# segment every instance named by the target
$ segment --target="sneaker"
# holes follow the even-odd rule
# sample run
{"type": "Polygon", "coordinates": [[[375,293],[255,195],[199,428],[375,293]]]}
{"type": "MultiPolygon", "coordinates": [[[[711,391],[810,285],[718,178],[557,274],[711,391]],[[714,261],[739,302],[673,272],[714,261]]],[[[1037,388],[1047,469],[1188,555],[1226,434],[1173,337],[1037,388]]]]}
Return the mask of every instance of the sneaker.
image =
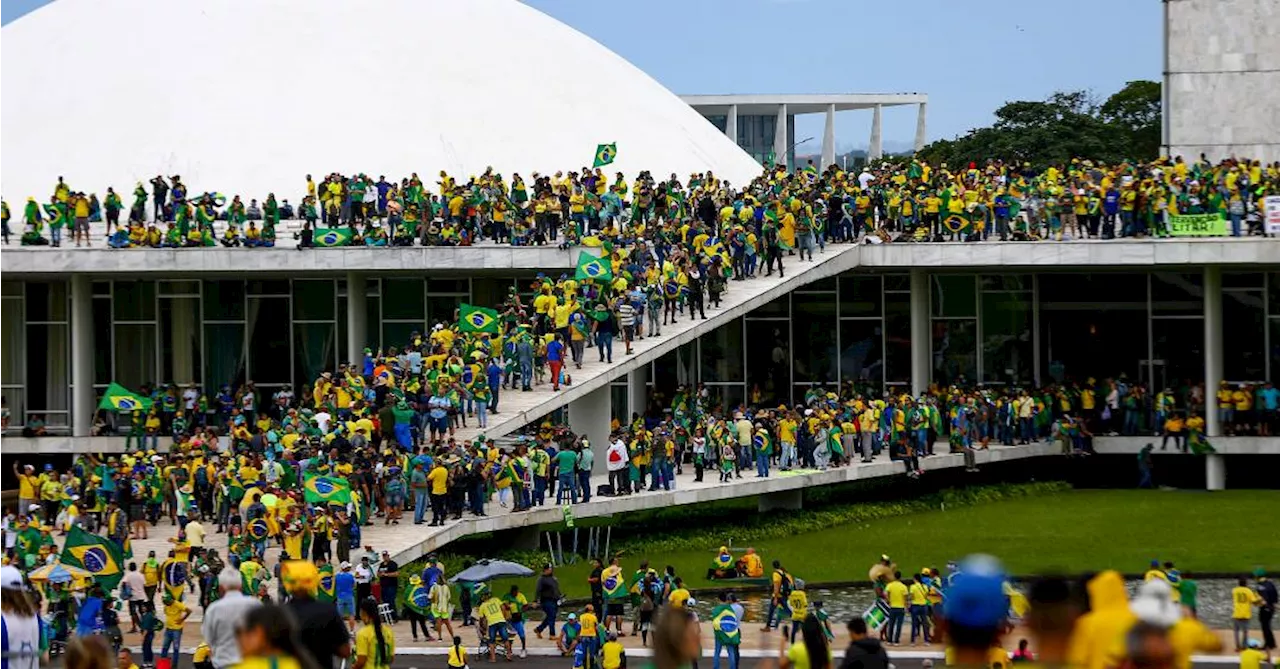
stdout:
{"type": "Polygon", "coordinates": [[[519,657],[523,659],[527,657],[527,653],[525,649],[522,648],[519,652],[519,657]]]}

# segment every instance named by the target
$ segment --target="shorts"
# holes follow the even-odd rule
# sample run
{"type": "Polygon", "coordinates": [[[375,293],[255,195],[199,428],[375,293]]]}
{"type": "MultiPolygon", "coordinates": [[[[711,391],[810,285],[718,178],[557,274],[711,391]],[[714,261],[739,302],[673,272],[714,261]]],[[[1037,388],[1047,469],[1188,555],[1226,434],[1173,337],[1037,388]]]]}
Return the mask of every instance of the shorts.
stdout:
{"type": "Polygon", "coordinates": [[[146,513],[145,504],[130,504],[128,515],[132,522],[142,522],[146,520],[146,513]]]}
{"type": "Polygon", "coordinates": [[[355,602],[353,597],[345,597],[336,599],[337,609],[340,616],[345,618],[350,617],[354,617],[355,613],[355,602]]]}
{"type": "Polygon", "coordinates": [[[621,602],[611,602],[606,605],[606,616],[623,616],[625,613],[625,604],[621,602]]]}
{"type": "Polygon", "coordinates": [[[490,644],[496,643],[499,638],[499,636],[504,643],[509,640],[508,626],[506,622],[502,622],[496,624],[490,625],[488,631],[488,640],[490,644]]]}
{"type": "Polygon", "coordinates": [[[430,429],[434,431],[442,433],[448,431],[449,420],[448,416],[437,418],[430,418],[430,429]]]}

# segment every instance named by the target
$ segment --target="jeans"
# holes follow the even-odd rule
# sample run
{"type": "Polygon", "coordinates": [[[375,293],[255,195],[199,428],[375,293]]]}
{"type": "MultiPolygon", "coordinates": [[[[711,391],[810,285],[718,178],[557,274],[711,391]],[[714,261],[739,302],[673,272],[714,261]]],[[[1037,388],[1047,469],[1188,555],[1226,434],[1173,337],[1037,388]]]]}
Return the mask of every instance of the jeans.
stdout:
{"type": "Polygon", "coordinates": [[[578,493],[577,488],[574,484],[572,472],[561,472],[558,476],[558,489],[556,493],[556,504],[564,504],[566,497],[572,503],[576,504],[578,500],[578,493]]]}
{"type": "Polygon", "coordinates": [[[50,226],[50,240],[53,245],[57,245],[60,244],[62,236],[62,226],[50,226]]]}
{"type": "Polygon", "coordinates": [[[900,643],[901,634],[906,612],[905,608],[889,608],[889,628],[886,637],[887,641],[894,644],[900,643]]]}
{"type": "Polygon", "coordinates": [[[911,624],[911,639],[912,643],[916,642],[918,631],[922,637],[925,643],[931,643],[931,639],[928,624],[927,606],[923,605],[913,605],[910,606],[911,624]]]}
{"type": "Polygon", "coordinates": [[[553,639],[556,635],[555,622],[558,611],[558,601],[554,599],[545,598],[540,601],[540,607],[544,614],[544,619],[539,625],[535,627],[535,634],[539,634],[545,629],[549,629],[550,635],[553,639]]]}
{"type": "Polygon", "coordinates": [[[501,383],[491,383],[489,387],[491,394],[491,398],[488,404],[488,410],[496,413],[498,409],[499,398],[499,394],[501,383]]]}
{"type": "Polygon", "coordinates": [[[1238,618],[1233,618],[1232,622],[1233,636],[1236,648],[1245,648],[1248,642],[1250,619],[1246,618],[1242,619],[1238,618]]]}
{"type": "Polygon", "coordinates": [[[155,631],[149,630],[142,635],[141,645],[143,664],[151,665],[154,664],[154,641],[155,631]]]}
{"type": "Polygon", "coordinates": [[[545,496],[547,481],[544,477],[539,476],[534,479],[534,484],[532,498],[533,505],[542,506],[545,502],[545,496]]]}
{"type": "Polygon", "coordinates": [[[523,358],[519,360],[519,372],[521,379],[522,389],[527,391],[531,389],[533,378],[533,366],[532,359],[523,358]]]}
{"type": "Polygon", "coordinates": [[[596,333],[596,342],[600,357],[600,362],[612,362],[613,333],[596,333]]]}
{"type": "Polygon", "coordinates": [[[757,475],[761,477],[767,477],[769,473],[769,462],[768,455],[762,451],[757,451],[756,458],[756,463],[757,475]]]}
{"type": "Polygon", "coordinates": [[[484,511],[485,491],[484,483],[480,482],[472,486],[469,492],[470,506],[470,511],[476,515],[483,515],[484,511]]]}
{"type": "Polygon", "coordinates": [[[792,442],[782,442],[782,446],[780,466],[784,469],[789,469],[797,464],[796,451],[796,445],[792,442]]]}
{"type": "Polygon", "coordinates": [[[767,609],[766,624],[766,628],[775,628],[779,627],[783,618],[789,614],[785,604],[776,603],[771,599],[767,609]]]}
{"type": "Polygon", "coordinates": [[[415,491],[414,496],[415,505],[414,512],[414,523],[419,524],[423,522],[428,504],[428,496],[426,491],[415,491]]]}
{"type": "Polygon", "coordinates": [[[484,402],[476,402],[476,414],[479,428],[487,428],[487,423],[488,405],[484,402]]]}
{"type": "Polygon", "coordinates": [[[170,654],[170,649],[172,646],[171,665],[174,669],[178,667],[179,660],[182,634],[183,630],[172,630],[166,629],[163,636],[162,649],[160,654],[162,658],[170,654]]]}
{"type": "Polygon", "coordinates": [[[590,471],[577,471],[579,486],[581,490],[582,503],[590,502],[591,494],[590,471]]]}
{"type": "Polygon", "coordinates": [[[712,665],[713,669],[720,669],[720,657],[722,648],[726,651],[728,662],[728,669],[737,669],[739,662],[739,644],[724,644],[717,638],[715,641],[713,661],[712,665]]]}
{"type": "Polygon", "coordinates": [[[1229,215],[1231,231],[1231,236],[1236,237],[1241,237],[1242,218],[1242,214],[1231,213],[1229,215]]]}

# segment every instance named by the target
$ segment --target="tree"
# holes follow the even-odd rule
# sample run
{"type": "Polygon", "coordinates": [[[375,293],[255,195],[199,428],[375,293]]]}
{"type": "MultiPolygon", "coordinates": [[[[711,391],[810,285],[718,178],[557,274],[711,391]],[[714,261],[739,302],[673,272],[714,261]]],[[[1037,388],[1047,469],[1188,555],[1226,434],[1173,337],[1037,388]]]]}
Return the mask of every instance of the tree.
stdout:
{"type": "Polygon", "coordinates": [[[1140,80],[1128,82],[1122,89],[1111,96],[1099,109],[1101,118],[1108,123],[1127,132],[1132,158],[1144,161],[1156,158],[1159,154],[1161,138],[1162,104],[1162,93],[1161,84],[1153,81],[1140,80]]]}

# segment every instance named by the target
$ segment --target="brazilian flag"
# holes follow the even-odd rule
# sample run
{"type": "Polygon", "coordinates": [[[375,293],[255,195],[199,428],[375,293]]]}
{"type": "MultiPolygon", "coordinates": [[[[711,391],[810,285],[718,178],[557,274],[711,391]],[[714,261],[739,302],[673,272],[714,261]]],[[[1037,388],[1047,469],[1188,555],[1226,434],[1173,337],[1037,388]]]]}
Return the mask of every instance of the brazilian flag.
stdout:
{"type": "Polygon", "coordinates": [[[326,564],[318,568],[319,574],[319,584],[316,595],[317,601],[324,602],[334,602],[335,598],[334,567],[330,564],[326,564]]]}
{"type": "Polygon", "coordinates": [[[972,227],[972,221],[966,213],[949,213],[942,221],[943,226],[951,232],[962,234],[970,232],[972,227]]]}
{"type": "Polygon", "coordinates": [[[757,452],[765,454],[772,454],[772,436],[765,430],[761,429],[754,434],[753,441],[754,448],[757,452]]]}
{"type": "Polygon", "coordinates": [[[430,609],[429,590],[423,584],[419,583],[415,585],[411,585],[406,594],[404,602],[407,608],[421,615],[426,615],[430,609]]]}
{"type": "Polygon", "coordinates": [[[339,228],[318,228],[314,231],[313,242],[316,247],[338,247],[348,245],[351,240],[351,235],[350,230],[339,228]]]}
{"type": "Polygon", "coordinates": [[[465,303],[460,306],[460,331],[465,332],[477,332],[495,334],[499,334],[499,313],[493,309],[473,306],[465,303]]]}
{"type": "Polygon", "coordinates": [[[602,578],[602,588],[605,599],[612,600],[623,599],[627,597],[626,587],[620,570],[615,572],[607,569],[602,578]]]}
{"type": "Polygon", "coordinates": [[[77,526],[73,526],[68,534],[60,560],[64,564],[82,568],[91,573],[97,583],[102,584],[107,591],[115,588],[124,575],[122,567],[123,560],[118,547],[110,540],[88,532],[77,526]]]}
{"type": "Polygon", "coordinates": [[[145,411],[150,409],[152,403],[150,399],[130,391],[113,381],[104,392],[98,408],[104,410],[122,412],[145,411]]]}
{"type": "Polygon", "coordinates": [[[596,168],[611,164],[615,160],[617,152],[616,142],[615,143],[603,144],[598,145],[595,154],[593,165],[596,168]]]}
{"type": "Polygon", "coordinates": [[[173,596],[175,600],[181,601],[190,573],[190,563],[184,559],[168,558],[160,567],[161,579],[166,591],[173,596]]]}
{"type": "Polygon", "coordinates": [[[720,603],[712,612],[712,625],[717,643],[721,644],[736,645],[740,643],[740,622],[730,605],[720,603]]]}
{"type": "Polygon", "coordinates": [[[579,254],[575,276],[575,280],[586,280],[591,279],[595,280],[610,281],[614,278],[611,265],[606,259],[595,257],[585,252],[580,252],[579,254]]]}
{"type": "Polygon", "coordinates": [[[257,518],[248,523],[246,531],[249,537],[256,541],[265,541],[269,535],[269,529],[266,520],[261,518],[257,518]]]}
{"type": "Polygon", "coordinates": [[[346,504],[351,502],[351,492],[349,484],[345,479],[327,476],[309,476],[304,479],[304,498],[307,503],[329,503],[346,504]]]}

